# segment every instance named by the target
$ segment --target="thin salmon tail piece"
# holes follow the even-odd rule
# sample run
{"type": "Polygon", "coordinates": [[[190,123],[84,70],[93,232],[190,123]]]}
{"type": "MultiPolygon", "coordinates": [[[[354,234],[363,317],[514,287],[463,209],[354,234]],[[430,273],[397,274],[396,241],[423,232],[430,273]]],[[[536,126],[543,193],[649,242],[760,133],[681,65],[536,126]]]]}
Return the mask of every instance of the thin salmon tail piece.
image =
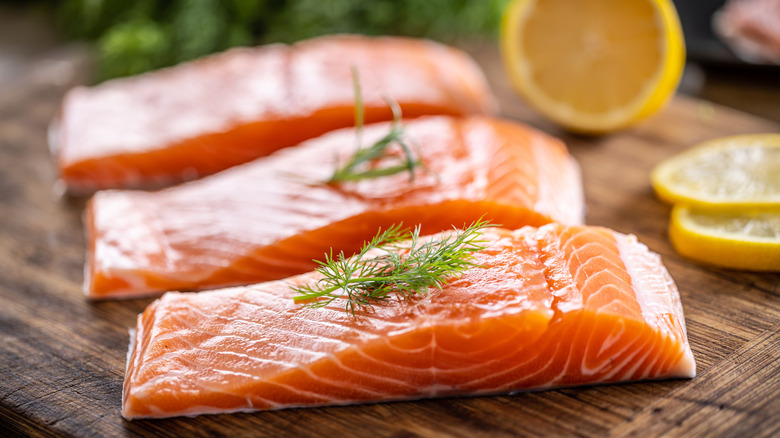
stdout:
{"type": "MultiPolygon", "coordinates": [[[[522,125],[495,118],[430,116],[404,121],[406,135],[417,145],[416,152],[425,166],[416,170],[413,179],[405,172],[380,178],[333,184],[326,183],[336,167],[353,153],[356,133],[353,127],[339,130],[209,177],[156,192],[108,190],[96,194],[88,204],[85,220],[89,248],[84,289],[91,299],[110,299],[159,294],[168,290],[204,290],[279,279],[313,270],[328,252],[352,254],[380,230],[400,223],[410,228],[420,224],[424,235],[463,226],[482,218],[503,227],[540,226],[553,221],[575,225],[583,222],[583,192],[579,168],[561,141],[522,125]]],[[[363,138],[368,145],[385,135],[391,127],[387,122],[365,126],[363,138]]]]}
{"type": "Polygon", "coordinates": [[[66,95],[50,138],[62,179],[70,193],[88,194],[101,189],[118,188],[157,188],[211,174],[354,123],[354,100],[351,67],[356,67],[360,75],[366,123],[392,120],[393,114],[384,99],[389,98],[397,102],[406,118],[428,115],[446,115],[459,116],[496,113],[497,105],[480,68],[465,52],[430,41],[397,37],[366,37],[350,35],[336,35],[317,38],[290,45],[275,44],[254,48],[240,48],[135,77],[116,79],[91,87],[76,87],[66,95]]]}
{"type": "Polygon", "coordinates": [[[539,228],[527,227],[514,231],[492,228],[483,231],[486,248],[474,254],[476,266],[430,293],[358,310],[354,316],[346,312],[344,300],[339,299],[323,308],[308,308],[294,302],[291,287],[315,283],[321,275],[313,272],[283,280],[196,294],[172,292],[163,295],[140,315],[130,348],[124,384],[122,414],[126,419],[149,418],[389,401],[460,395],[480,395],[652,379],[693,378],[696,367],[687,337],[679,293],[659,257],[633,238],[601,227],[548,224],[539,228]]]}

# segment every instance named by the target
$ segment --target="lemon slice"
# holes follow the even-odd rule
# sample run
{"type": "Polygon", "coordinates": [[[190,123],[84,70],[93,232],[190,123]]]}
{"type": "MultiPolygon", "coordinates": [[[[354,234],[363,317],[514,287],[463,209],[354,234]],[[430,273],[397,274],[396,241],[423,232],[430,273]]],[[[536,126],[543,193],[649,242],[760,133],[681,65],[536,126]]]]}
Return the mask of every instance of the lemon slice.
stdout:
{"type": "Polygon", "coordinates": [[[661,108],[674,93],[684,66],[684,43],[678,17],[671,0],[514,0],[504,12],[501,30],[502,57],[514,87],[537,110],[565,128],[581,133],[604,133],[628,126],[652,114],[661,108]]]}
{"type": "Polygon", "coordinates": [[[780,271],[780,212],[762,212],[753,214],[703,211],[691,210],[684,206],[678,205],[673,208],[670,223],[669,233],[673,245],[680,255],[702,262],[722,267],[755,271],[780,271]]]}
{"type": "Polygon", "coordinates": [[[709,141],[664,161],[654,168],[651,174],[651,182],[657,194],[661,199],[674,203],[681,203],[694,207],[714,210],[757,209],[780,210],[780,134],[756,134],[721,138],[709,141]]]}

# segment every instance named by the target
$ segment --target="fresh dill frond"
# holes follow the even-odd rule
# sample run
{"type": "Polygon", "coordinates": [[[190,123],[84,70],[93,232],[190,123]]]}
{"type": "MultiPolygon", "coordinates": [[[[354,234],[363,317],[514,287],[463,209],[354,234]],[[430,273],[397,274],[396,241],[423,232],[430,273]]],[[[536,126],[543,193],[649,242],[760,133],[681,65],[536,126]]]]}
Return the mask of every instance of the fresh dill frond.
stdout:
{"type": "Polygon", "coordinates": [[[420,239],[420,226],[411,231],[398,224],[378,233],[354,256],[348,257],[342,252],[335,258],[331,252],[323,261],[316,261],[321,265],[317,270],[323,277],[314,283],[292,287],[297,294],[293,300],[314,308],[327,306],[335,300],[346,296],[346,311],[353,314],[358,309],[386,301],[392,293],[406,299],[415,295],[426,294],[431,287],[441,289],[448,281],[474,266],[473,253],[485,248],[486,241],[481,239],[481,230],[490,224],[481,219],[463,229],[441,234],[438,239],[420,239]]]}
{"type": "Polygon", "coordinates": [[[389,132],[383,137],[367,148],[362,148],[362,135],[365,113],[358,71],[353,65],[352,72],[355,107],[355,125],[357,145],[357,149],[353,156],[342,166],[337,168],[327,183],[334,183],[382,177],[408,171],[410,181],[414,180],[415,169],[423,164],[419,159],[415,158],[409,143],[407,142],[404,128],[401,122],[402,118],[402,110],[395,100],[385,99],[393,114],[393,119],[389,132]],[[403,152],[403,156],[393,153],[391,145],[398,144],[403,152]],[[371,163],[379,163],[383,166],[372,167],[371,163]]]}
{"type": "Polygon", "coordinates": [[[353,65],[351,67],[351,71],[353,90],[355,105],[355,111],[354,116],[356,136],[356,149],[360,149],[362,145],[362,131],[364,123],[365,114],[360,83],[359,72],[357,66],[353,65]]]}

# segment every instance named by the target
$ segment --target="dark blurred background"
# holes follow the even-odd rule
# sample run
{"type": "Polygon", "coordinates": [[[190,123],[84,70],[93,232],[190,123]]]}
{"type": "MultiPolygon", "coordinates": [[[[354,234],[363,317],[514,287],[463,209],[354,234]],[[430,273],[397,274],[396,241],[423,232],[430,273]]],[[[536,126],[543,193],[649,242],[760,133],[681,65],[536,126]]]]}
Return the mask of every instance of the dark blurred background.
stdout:
{"type": "MultiPolygon", "coordinates": [[[[84,77],[93,82],[167,66],[235,46],[294,41],[328,33],[398,34],[431,38],[459,46],[474,47],[475,42],[495,46],[501,14],[508,0],[180,0],[167,1],[147,0],[40,0],[18,1],[0,0],[0,93],[14,82],[32,75],[47,76],[49,81],[57,81],[68,67],[61,61],[74,58],[83,59],[78,65],[87,70],[84,77]]],[[[723,4],[725,0],[675,0],[685,34],[688,56],[686,72],[680,87],[681,92],[736,108],[780,122],[780,66],[741,61],[715,34],[711,27],[712,16],[723,4]]]]}

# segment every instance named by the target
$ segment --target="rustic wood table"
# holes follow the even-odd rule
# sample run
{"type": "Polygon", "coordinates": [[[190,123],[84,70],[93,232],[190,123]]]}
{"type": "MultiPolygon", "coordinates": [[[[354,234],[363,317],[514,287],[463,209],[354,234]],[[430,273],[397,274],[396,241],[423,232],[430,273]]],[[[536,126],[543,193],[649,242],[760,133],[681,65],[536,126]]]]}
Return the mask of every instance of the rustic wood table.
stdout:
{"type": "Polygon", "coordinates": [[[780,273],[759,274],[705,267],[679,257],[670,246],[667,234],[669,207],[655,199],[649,183],[649,171],[656,163],[700,141],[725,135],[760,132],[780,132],[780,125],[704,101],[679,96],[659,114],[627,131],[599,138],[578,137],[560,131],[527,109],[508,87],[494,46],[483,46],[472,50],[487,72],[507,118],[525,122],[563,138],[583,167],[588,223],[635,234],[662,257],[680,290],[698,373],[696,379],[638,383],[524,393],[519,395],[444,399],[147,421],[123,421],[119,411],[129,328],[151,299],[111,302],[88,302],[81,291],[85,247],[81,219],[85,200],[58,197],[55,192],[56,171],[47,149],[46,130],[67,87],[84,80],[70,62],[76,57],[66,52],[35,66],[25,78],[0,89],[0,436],[263,436],[537,436],[542,435],[613,436],[780,436],[780,273]]]}

